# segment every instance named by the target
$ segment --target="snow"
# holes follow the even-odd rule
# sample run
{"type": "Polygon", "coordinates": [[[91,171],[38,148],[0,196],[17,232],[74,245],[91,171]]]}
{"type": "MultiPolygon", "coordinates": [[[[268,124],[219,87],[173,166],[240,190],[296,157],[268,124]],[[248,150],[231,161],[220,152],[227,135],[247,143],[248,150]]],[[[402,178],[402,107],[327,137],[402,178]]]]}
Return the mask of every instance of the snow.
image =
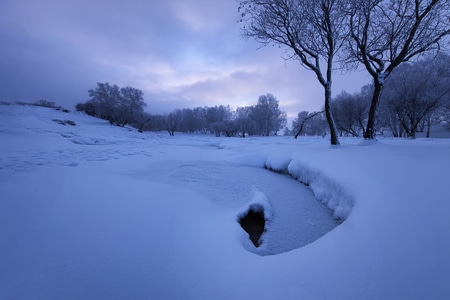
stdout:
{"type": "Polygon", "coordinates": [[[450,292],[450,204],[449,197],[450,139],[382,139],[374,143],[352,138],[341,138],[341,147],[330,147],[327,138],[258,137],[238,138],[217,138],[213,136],[155,133],[139,133],[132,129],[110,126],[108,122],[77,113],[67,113],[46,108],[9,105],[0,105],[0,299],[448,299],[450,292]],[[264,210],[268,222],[262,245],[256,249],[236,220],[250,208],[264,210]],[[72,120],[75,126],[61,124],[53,120],[72,120]]]}

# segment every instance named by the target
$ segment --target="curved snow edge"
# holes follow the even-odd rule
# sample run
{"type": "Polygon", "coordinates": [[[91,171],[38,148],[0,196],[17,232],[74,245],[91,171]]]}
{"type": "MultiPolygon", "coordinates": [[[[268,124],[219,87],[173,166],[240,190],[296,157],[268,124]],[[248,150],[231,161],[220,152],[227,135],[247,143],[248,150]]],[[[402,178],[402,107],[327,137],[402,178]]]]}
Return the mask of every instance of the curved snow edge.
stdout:
{"type": "MultiPolygon", "coordinates": [[[[255,187],[253,187],[252,196],[249,202],[244,206],[240,210],[241,212],[237,214],[236,219],[237,222],[251,210],[257,212],[262,212],[264,216],[265,222],[265,231],[270,229],[270,225],[273,220],[274,210],[269,200],[265,194],[255,187]]],[[[249,235],[244,231],[242,231],[242,244],[247,251],[260,255],[269,255],[274,254],[267,248],[267,244],[265,242],[265,237],[264,232],[260,239],[261,243],[259,247],[255,247],[251,241],[250,242],[249,235]]]]}
{"type": "Polygon", "coordinates": [[[354,198],[344,189],[342,184],[327,176],[322,172],[317,169],[312,168],[297,160],[285,157],[269,157],[266,162],[265,167],[270,170],[288,174],[309,187],[312,191],[315,197],[330,209],[332,210],[336,219],[344,220],[349,216],[354,205],[354,198]]]}
{"type": "Polygon", "coordinates": [[[238,220],[245,215],[251,210],[257,212],[262,212],[266,221],[271,222],[273,218],[274,211],[266,195],[254,186],[252,193],[252,196],[250,201],[241,209],[241,213],[237,214],[237,220],[238,220]]]}

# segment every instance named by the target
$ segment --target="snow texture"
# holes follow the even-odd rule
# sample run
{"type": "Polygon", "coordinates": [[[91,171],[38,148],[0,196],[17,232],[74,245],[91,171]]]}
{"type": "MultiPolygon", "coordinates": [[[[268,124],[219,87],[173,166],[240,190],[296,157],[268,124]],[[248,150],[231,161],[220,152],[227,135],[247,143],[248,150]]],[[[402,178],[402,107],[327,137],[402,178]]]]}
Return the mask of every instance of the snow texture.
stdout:
{"type": "Polygon", "coordinates": [[[316,137],[295,139],[288,137],[217,138],[209,135],[176,135],[172,138],[165,133],[139,133],[132,129],[110,126],[108,122],[77,113],[67,113],[46,108],[0,105],[0,299],[448,299],[450,292],[450,204],[449,197],[450,139],[382,139],[370,143],[354,138],[341,138],[341,147],[330,147],[327,138],[316,137]],[[263,208],[268,220],[261,247],[255,248],[237,221],[238,216],[248,210],[263,208]],[[71,121],[74,125],[62,124],[53,120],[71,121]]]}

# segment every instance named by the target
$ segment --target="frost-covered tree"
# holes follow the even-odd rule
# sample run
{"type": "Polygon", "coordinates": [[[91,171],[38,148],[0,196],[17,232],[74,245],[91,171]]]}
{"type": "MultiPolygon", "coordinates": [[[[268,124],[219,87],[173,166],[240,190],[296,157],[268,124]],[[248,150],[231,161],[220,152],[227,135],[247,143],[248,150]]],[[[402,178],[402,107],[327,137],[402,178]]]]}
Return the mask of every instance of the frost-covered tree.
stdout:
{"type": "Polygon", "coordinates": [[[87,114],[87,115],[94,116],[95,118],[96,114],[95,105],[90,101],[85,101],[87,102],[82,103],[84,102],[77,103],[75,106],[76,111],[83,112],[87,114]]]}
{"type": "Polygon", "coordinates": [[[108,83],[102,83],[98,82],[96,88],[88,91],[90,98],[88,102],[95,108],[95,114],[97,117],[109,120],[112,124],[114,121],[113,114],[114,108],[118,106],[120,95],[120,88],[116,85],[111,85],[108,83]]]}
{"type": "Polygon", "coordinates": [[[261,135],[269,136],[271,133],[275,134],[286,125],[286,113],[281,111],[279,108],[279,102],[276,97],[271,94],[266,94],[259,97],[257,105],[253,107],[252,111],[251,116],[255,123],[257,132],[261,135]]]}
{"type": "Polygon", "coordinates": [[[442,105],[439,110],[439,112],[436,117],[436,119],[437,123],[442,124],[444,128],[449,129],[450,131],[450,95],[447,95],[443,101],[442,105]]]}
{"type": "Polygon", "coordinates": [[[194,110],[189,108],[185,108],[181,110],[181,120],[180,129],[182,132],[189,133],[194,133],[200,130],[199,125],[199,121],[196,117],[194,113],[194,110]]]}
{"type": "Polygon", "coordinates": [[[350,94],[344,91],[343,91],[334,98],[332,104],[332,108],[338,130],[347,135],[358,136],[365,131],[364,122],[368,111],[369,103],[360,93],[350,94]]]}
{"type": "Polygon", "coordinates": [[[206,128],[210,128],[210,124],[217,122],[222,122],[227,121],[232,119],[232,112],[230,106],[221,105],[217,106],[217,105],[213,107],[207,107],[205,110],[205,115],[206,125],[205,123],[206,128]]]}
{"type": "Polygon", "coordinates": [[[253,107],[254,106],[246,106],[244,107],[239,107],[236,109],[235,116],[235,121],[237,129],[241,137],[245,138],[246,134],[254,134],[256,127],[256,122],[251,118],[253,107]]]}
{"type": "Polygon", "coordinates": [[[449,43],[447,38],[450,33],[450,0],[349,0],[348,9],[350,17],[349,27],[352,42],[349,47],[351,56],[361,63],[373,79],[374,88],[364,137],[370,139],[375,138],[375,129],[376,113],[380,97],[386,80],[393,70],[403,63],[409,61],[426,52],[437,50],[449,43]]]}
{"type": "Polygon", "coordinates": [[[263,45],[274,44],[287,48],[284,59],[294,59],[299,61],[304,68],[313,71],[324,90],[325,98],[324,104],[326,117],[330,131],[331,144],[335,145],[339,144],[338,136],[331,109],[332,75],[334,59],[345,39],[344,28],[347,17],[343,10],[343,1],[338,0],[240,0],[239,10],[241,14],[241,21],[244,25],[243,30],[245,36],[251,37],[263,45]]]}
{"type": "Polygon", "coordinates": [[[138,129],[138,132],[142,133],[144,130],[146,126],[150,124],[152,120],[152,116],[149,113],[145,112],[135,113],[133,120],[134,118],[133,122],[132,126],[133,126],[138,129]]]}
{"type": "Polygon", "coordinates": [[[326,129],[327,127],[326,121],[324,120],[323,115],[324,111],[314,112],[303,111],[298,113],[297,117],[292,121],[292,129],[295,134],[294,137],[297,138],[301,135],[310,135],[308,136],[320,135],[325,136],[327,131],[326,129]]]}
{"type": "Polygon", "coordinates": [[[179,109],[177,109],[172,112],[168,114],[166,114],[161,118],[161,122],[165,125],[164,126],[170,135],[173,136],[175,135],[175,131],[179,130],[179,126],[181,122],[182,118],[182,111],[179,109]]]}
{"type": "Polygon", "coordinates": [[[385,84],[385,90],[382,96],[382,100],[394,115],[401,126],[407,137],[415,138],[419,125],[424,121],[431,118],[432,114],[447,100],[450,93],[450,57],[446,55],[441,55],[431,60],[426,60],[412,64],[410,63],[399,66],[392,74],[385,84]]]}
{"type": "Polygon", "coordinates": [[[117,124],[123,126],[133,121],[138,115],[142,114],[146,105],[143,98],[143,92],[135,88],[127,86],[120,89],[120,93],[119,102],[117,107],[115,107],[113,116],[117,124]]]}
{"type": "MultiPolygon", "coordinates": [[[[133,121],[135,116],[143,112],[146,105],[143,99],[143,94],[140,90],[130,87],[119,88],[117,85],[111,85],[108,83],[97,83],[97,87],[88,91],[90,99],[88,100],[87,104],[94,108],[95,114],[98,117],[109,120],[111,124],[115,124],[119,126],[123,126],[133,121]]],[[[78,105],[77,109],[82,109],[82,105],[78,105]]]]}

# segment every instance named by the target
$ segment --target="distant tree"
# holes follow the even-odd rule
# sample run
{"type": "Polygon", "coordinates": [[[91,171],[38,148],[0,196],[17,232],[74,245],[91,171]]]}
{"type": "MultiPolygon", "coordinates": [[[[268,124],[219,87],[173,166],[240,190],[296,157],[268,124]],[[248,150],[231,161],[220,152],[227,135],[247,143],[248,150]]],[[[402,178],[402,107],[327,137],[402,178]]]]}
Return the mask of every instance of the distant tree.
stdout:
{"type": "Polygon", "coordinates": [[[75,107],[76,111],[83,112],[84,112],[88,115],[93,116],[97,116],[95,109],[95,105],[91,102],[93,101],[87,101],[83,103],[81,102],[76,104],[75,107]]]}
{"type": "Polygon", "coordinates": [[[209,125],[215,122],[231,120],[232,118],[232,112],[230,106],[219,105],[218,107],[217,105],[213,107],[207,107],[206,110],[205,118],[206,118],[207,125],[209,128],[209,125]]]}
{"type": "Polygon", "coordinates": [[[151,123],[152,119],[152,117],[149,113],[143,112],[139,112],[141,113],[135,113],[133,120],[134,126],[134,127],[138,129],[138,132],[143,133],[144,130],[147,125],[151,123]]]}
{"type": "Polygon", "coordinates": [[[293,130],[290,129],[290,128],[286,126],[283,131],[283,136],[293,136],[294,134],[293,130]]]}
{"type": "Polygon", "coordinates": [[[257,105],[252,109],[251,117],[255,121],[256,125],[256,129],[260,135],[269,136],[271,133],[276,134],[280,130],[286,125],[286,113],[281,111],[279,108],[279,102],[276,97],[271,94],[267,94],[259,97],[257,105]]]}
{"type": "Polygon", "coordinates": [[[308,125],[305,131],[306,135],[316,136],[320,136],[324,137],[329,133],[328,130],[328,126],[325,114],[318,114],[310,120],[308,121],[308,125]]]}
{"type": "Polygon", "coordinates": [[[220,121],[214,122],[210,124],[210,131],[214,133],[217,137],[220,137],[222,133],[225,137],[231,137],[236,136],[237,132],[237,128],[236,124],[234,120],[227,120],[225,121],[220,121]]]}
{"type": "Polygon", "coordinates": [[[253,135],[256,127],[256,123],[252,118],[248,117],[240,117],[236,119],[235,120],[236,128],[238,133],[240,137],[245,138],[246,136],[247,135],[253,135]]]}
{"type": "Polygon", "coordinates": [[[145,128],[147,128],[147,130],[156,131],[154,132],[162,131],[166,131],[167,129],[164,124],[163,121],[163,120],[166,116],[165,115],[157,114],[151,114],[150,116],[151,120],[146,124],[145,128]]]}
{"type": "Polygon", "coordinates": [[[120,89],[119,105],[115,108],[114,113],[114,117],[117,124],[123,126],[135,120],[138,115],[143,113],[146,106],[143,97],[143,93],[141,90],[131,87],[127,86],[120,89]]]}
{"type": "Polygon", "coordinates": [[[204,134],[208,132],[207,123],[207,117],[206,108],[204,107],[197,107],[193,109],[193,117],[195,118],[197,125],[197,131],[204,134]]]}
{"type": "Polygon", "coordinates": [[[348,2],[348,10],[350,18],[350,33],[353,41],[350,45],[350,55],[362,64],[373,79],[374,88],[368,115],[367,125],[364,137],[372,140],[375,136],[375,127],[376,113],[380,97],[386,80],[395,68],[405,62],[409,61],[422,54],[429,51],[435,51],[449,43],[445,39],[450,33],[450,23],[449,10],[450,0],[404,0],[400,1],[384,0],[353,0],[348,2]]]}
{"type": "Polygon", "coordinates": [[[296,59],[307,69],[313,71],[324,90],[325,100],[324,104],[326,117],[330,129],[331,144],[338,145],[339,141],[331,108],[332,74],[334,59],[346,39],[344,28],[347,17],[343,10],[344,1],[336,0],[240,0],[239,10],[242,16],[241,20],[244,24],[243,30],[245,35],[253,38],[263,45],[274,44],[288,48],[284,59],[296,59]]]}
{"type": "Polygon", "coordinates": [[[238,130],[236,122],[236,120],[226,120],[228,121],[224,121],[224,126],[222,132],[222,134],[226,137],[233,137],[237,135],[238,130]]]}
{"type": "Polygon", "coordinates": [[[180,130],[183,132],[188,133],[192,133],[197,132],[200,130],[199,121],[196,117],[194,113],[194,110],[189,108],[185,108],[181,110],[181,115],[180,130]]]}
{"type": "Polygon", "coordinates": [[[55,102],[50,101],[42,99],[40,100],[39,100],[33,103],[34,106],[46,107],[51,108],[56,108],[56,106],[55,102]]]}
{"type": "Polygon", "coordinates": [[[95,112],[97,117],[109,120],[112,125],[114,122],[114,118],[113,116],[114,110],[119,104],[120,90],[117,85],[112,85],[112,86],[108,83],[97,83],[97,89],[91,89],[88,91],[90,99],[89,101],[95,108],[95,112]]]}
{"type": "Polygon", "coordinates": [[[446,98],[450,93],[450,71],[448,67],[450,64],[450,57],[445,55],[440,55],[436,59],[423,61],[419,63],[409,64],[404,64],[395,70],[385,84],[385,90],[382,99],[395,115],[407,136],[414,139],[422,121],[428,122],[429,128],[431,115],[438,109],[446,98]]]}
{"type": "Polygon", "coordinates": [[[435,115],[436,123],[440,124],[445,128],[450,130],[450,95],[447,95],[443,101],[442,105],[439,110],[439,113],[435,115]]]}
{"type": "Polygon", "coordinates": [[[88,103],[93,106],[96,116],[105,119],[109,120],[111,124],[115,124],[119,126],[123,126],[133,121],[135,116],[143,112],[146,105],[143,99],[143,94],[140,90],[130,87],[119,88],[117,85],[111,85],[108,83],[97,83],[97,88],[88,91],[90,99],[88,103]]]}
{"type": "Polygon", "coordinates": [[[176,110],[170,113],[163,116],[162,121],[165,127],[169,134],[169,135],[174,136],[175,131],[177,131],[182,119],[182,113],[180,109],[176,109],[176,110]]]}
{"type": "Polygon", "coordinates": [[[338,130],[345,133],[354,136],[359,136],[361,132],[364,134],[365,128],[363,123],[368,111],[369,103],[364,97],[357,93],[352,95],[344,91],[335,97],[332,103],[332,108],[338,130]]]}
{"type": "Polygon", "coordinates": [[[322,121],[321,117],[325,111],[313,112],[303,111],[298,113],[297,118],[292,122],[293,132],[295,132],[295,138],[301,135],[324,135],[326,132],[326,124],[322,121]]]}
{"type": "MultiPolygon", "coordinates": [[[[404,130],[395,112],[392,108],[389,102],[385,101],[381,101],[378,108],[377,119],[377,126],[380,133],[384,135],[386,131],[391,133],[393,137],[400,137],[404,135],[404,130]]],[[[387,97],[384,94],[383,98],[387,97]]]]}
{"type": "Polygon", "coordinates": [[[236,117],[235,121],[237,129],[241,137],[245,138],[247,134],[251,134],[255,133],[256,123],[251,117],[253,108],[255,107],[250,106],[247,106],[243,107],[238,107],[236,110],[236,117]]]}
{"type": "Polygon", "coordinates": [[[225,125],[225,122],[223,121],[217,121],[209,124],[209,130],[213,133],[214,133],[216,137],[220,137],[222,132],[225,125]]]}

